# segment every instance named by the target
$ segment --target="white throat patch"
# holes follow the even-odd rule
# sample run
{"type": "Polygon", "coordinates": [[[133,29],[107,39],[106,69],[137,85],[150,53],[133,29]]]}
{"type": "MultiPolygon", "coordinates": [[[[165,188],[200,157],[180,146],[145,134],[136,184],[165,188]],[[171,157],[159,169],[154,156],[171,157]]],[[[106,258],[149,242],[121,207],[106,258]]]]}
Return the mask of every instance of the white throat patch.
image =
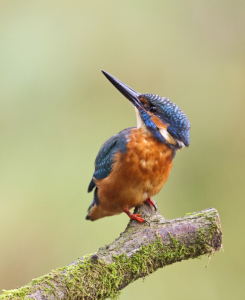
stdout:
{"type": "Polygon", "coordinates": [[[137,128],[139,129],[143,127],[145,127],[145,125],[142,119],[141,118],[141,117],[137,108],[135,107],[133,108],[135,108],[137,123],[137,128]]]}
{"type": "Polygon", "coordinates": [[[177,143],[177,142],[170,134],[165,128],[160,128],[159,131],[166,141],[170,144],[176,145],[177,143]]]}

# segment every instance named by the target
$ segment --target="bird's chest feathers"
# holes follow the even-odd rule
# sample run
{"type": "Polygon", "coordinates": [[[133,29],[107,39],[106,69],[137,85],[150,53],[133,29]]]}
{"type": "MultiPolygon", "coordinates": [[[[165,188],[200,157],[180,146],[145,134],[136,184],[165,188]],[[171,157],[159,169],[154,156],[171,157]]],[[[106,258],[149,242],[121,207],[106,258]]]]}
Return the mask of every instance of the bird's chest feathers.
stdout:
{"type": "Polygon", "coordinates": [[[127,153],[120,155],[120,162],[121,170],[128,181],[129,179],[132,186],[136,186],[140,187],[144,190],[155,190],[154,194],[158,192],[162,187],[166,181],[169,175],[170,171],[172,167],[172,152],[167,145],[163,144],[159,142],[151,135],[142,129],[134,129],[131,133],[127,145],[127,153]]]}
{"type": "Polygon", "coordinates": [[[155,195],[159,192],[168,178],[170,172],[172,167],[172,150],[166,145],[159,142],[151,135],[141,128],[139,129],[136,128],[131,130],[127,143],[127,148],[125,152],[118,151],[114,157],[114,162],[111,173],[105,179],[97,180],[95,178],[95,182],[98,188],[98,194],[101,205],[103,204],[106,210],[112,210],[121,212],[122,208],[125,207],[129,208],[141,205],[146,199],[155,195]]]}

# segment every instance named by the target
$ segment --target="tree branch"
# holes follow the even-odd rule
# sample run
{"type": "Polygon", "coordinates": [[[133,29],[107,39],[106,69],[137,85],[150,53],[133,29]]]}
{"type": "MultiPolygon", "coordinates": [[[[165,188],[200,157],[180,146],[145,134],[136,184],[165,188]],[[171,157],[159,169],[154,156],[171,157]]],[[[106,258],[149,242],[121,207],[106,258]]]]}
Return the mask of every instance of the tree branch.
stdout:
{"type": "Polygon", "coordinates": [[[6,291],[0,296],[0,300],[25,299],[30,299],[43,300],[50,299],[54,300],[59,299],[63,300],[70,299],[105,299],[109,297],[113,299],[117,298],[122,289],[137,279],[148,275],[162,267],[179,261],[197,257],[206,254],[211,255],[216,251],[220,249],[222,245],[222,235],[219,217],[217,210],[212,208],[207,209],[197,213],[187,214],[185,217],[172,220],[166,220],[158,212],[154,212],[151,206],[145,204],[136,209],[135,213],[139,213],[150,222],[150,226],[146,224],[141,224],[136,221],[130,221],[124,232],[120,234],[120,237],[110,244],[101,248],[94,254],[85,256],[66,267],[60,268],[42,277],[35,279],[29,284],[25,286],[14,290],[6,291]]]}

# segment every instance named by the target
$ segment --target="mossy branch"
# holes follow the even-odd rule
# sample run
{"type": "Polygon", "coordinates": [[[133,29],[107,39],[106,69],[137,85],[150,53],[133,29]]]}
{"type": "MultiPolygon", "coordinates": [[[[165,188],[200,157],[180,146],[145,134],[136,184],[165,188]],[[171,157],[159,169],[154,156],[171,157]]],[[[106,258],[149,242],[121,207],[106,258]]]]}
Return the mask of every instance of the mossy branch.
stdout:
{"type": "Polygon", "coordinates": [[[35,279],[29,284],[25,286],[14,290],[6,291],[0,296],[0,300],[25,299],[30,299],[43,300],[50,299],[54,300],[59,299],[63,300],[70,299],[104,299],[109,298],[116,299],[123,288],[137,279],[147,276],[162,267],[180,261],[198,257],[205,254],[211,255],[216,251],[220,249],[222,245],[222,234],[218,212],[212,208],[196,213],[187,214],[185,217],[172,220],[166,220],[158,212],[154,212],[151,206],[145,204],[135,210],[150,222],[150,226],[146,224],[141,224],[136,221],[130,221],[125,231],[111,244],[101,248],[94,254],[85,256],[66,267],[60,268],[42,277],[35,279]]]}

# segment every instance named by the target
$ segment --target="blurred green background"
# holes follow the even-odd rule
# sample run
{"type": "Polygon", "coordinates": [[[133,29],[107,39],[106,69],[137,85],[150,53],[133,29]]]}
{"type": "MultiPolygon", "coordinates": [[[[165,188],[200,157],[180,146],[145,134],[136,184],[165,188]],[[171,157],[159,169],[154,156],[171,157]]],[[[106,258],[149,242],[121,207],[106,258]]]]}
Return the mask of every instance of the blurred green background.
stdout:
{"type": "Polygon", "coordinates": [[[180,106],[188,116],[192,125],[190,147],[177,154],[169,180],[161,192],[155,197],[161,213],[167,218],[179,217],[186,213],[213,207],[218,209],[223,230],[223,244],[225,251],[217,253],[206,269],[207,258],[182,262],[159,270],[144,281],[139,280],[125,289],[119,299],[218,299],[244,299],[245,287],[244,190],[245,100],[245,1],[104,1],[19,1],[1,0],[0,5],[0,244],[0,289],[11,289],[28,283],[33,278],[43,275],[51,270],[68,264],[79,257],[94,252],[100,247],[113,241],[126,226],[128,218],[125,214],[100,220],[93,223],[85,220],[86,211],[93,198],[86,191],[93,172],[93,162],[100,147],[105,140],[122,129],[136,125],[135,112],[130,104],[101,74],[100,69],[104,69],[140,92],[149,92],[168,97],[180,106]]]}

